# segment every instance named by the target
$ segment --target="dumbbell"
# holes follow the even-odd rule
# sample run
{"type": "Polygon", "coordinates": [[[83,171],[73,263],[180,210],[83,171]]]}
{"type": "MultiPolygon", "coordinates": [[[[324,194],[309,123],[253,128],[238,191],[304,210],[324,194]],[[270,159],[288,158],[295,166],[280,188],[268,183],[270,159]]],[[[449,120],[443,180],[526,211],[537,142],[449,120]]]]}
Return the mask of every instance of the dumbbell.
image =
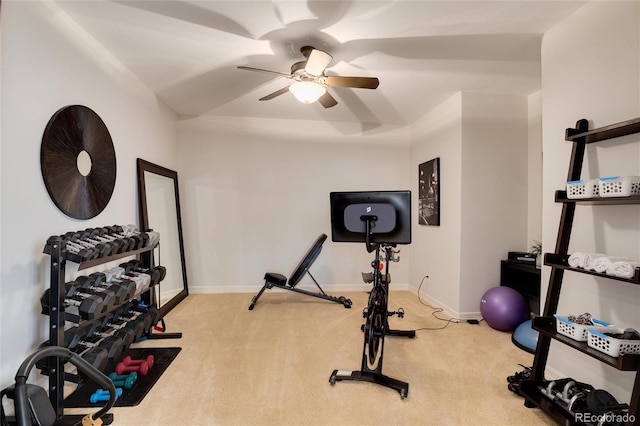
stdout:
{"type": "Polygon", "coordinates": [[[141,330],[141,332],[137,334],[137,339],[138,339],[148,332],[153,324],[153,319],[149,314],[134,315],[128,311],[123,310],[116,313],[118,319],[129,323],[136,327],[136,331],[141,330]]]}
{"type": "Polygon", "coordinates": [[[111,242],[117,244],[119,248],[119,253],[122,253],[134,250],[137,243],[134,239],[127,237],[121,237],[114,234],[112,232],[108,227],[100,227],[98,228],[91,228],[87,230],[96,239],[100,241],[107,242],[111,242]]]}
{"type": "Polygon", "coordinates": [[[134,283],[136,287],[135,294],[140,294],[147,290],[150,285],[151,281],[151,276],[147,274],[126,273],[124,268],[120,267],[114,267],[108,272],[112,274],[109,282],[115,282],[130,281],[134,283]]]}
{"type": "Polygon", "coordinates": [[[114,307],[122,304],[129,300],[128,295],[129,290],[123,286],[121,286],[117,283],[111,284],[106,283],[106,275],[102,273],[94,273],[88,276],[77,276],[74,281],[79,284],[82,288],[92,292],[98,293],[104,300],[106,306],[105,311],[109,311],[114,307]]]}
{"type": "Polygon", "coordinates": [[[127,236],[132,238],[141,240],[141,244],[138,248],[143,248],[147,246],[149,242],[150,238],[145,232],[140,232],[135,225],[130,224],[128,225],[120,226],[116,226],[116,229],[121,229],[121,233],[127,236]]]}
{"type": "MultiPolygon", "coordinates": [[[[107,401],[110,399],[110,394],[108,390],[101,389],[97,389],[94,393],[90,395],[90,403],[94,404],[98,402],[102,402],[107,401]]],[[[121,388],[116,388],[116,398],[118,398],[123,395],[122,394],[123,392],[121,388]]]]}
{"type": "Polygon", "coordinates": [[[166,267],[162,266],[157,266],[150,268],[144,268],[140,260],[134,259],[120,265],[120,267],[124,268],[126,273],[132,272],[145,273],[151,276],[151,286],[156,285],[164,279],[166,275],[166,267]]]}
{"type": "Polygon", "coordinates": [[[109,232],[112,235],[119,238],[130,238],[134,240],[135,244],[131,250],[136,250],[140,249],[144,247],[146,242],[143,236],[137,230],[134,225],[133,227],[129,226],[126,231],[122,226],[114,225],[109,227],[105,227],[109,232]]]}
{"type": "Polygon", "coordinates": [[[123,313],[130,315],[136,318],[139,318],[143,316],[147,316],[151,317],[151,323],[149,326],[155,325],[157,321],[159,312],[155,306],[151,306],[145,305],[141,303],[137,300],[133,300],[126,304],[121,307],[123,313]]]}
{"type": "Polygon", "coordinates": [[[74,254],[75,256],[79,257],[82,262],[91,260],[99,257],[99,252],[93,249],[89,249],[79,246],[75,244],[69,244],[65,235],[59,236],[52,236],[48,239],[43,251],[47,254],[52,254],[52,245],[54,240],[59,239],[64,242],[65,250],[70,253],[74,254]]]}
{"type": "Polygon", "coordinates": [[[136,372],[142,376],[144,376],[148,374],[149,367],[146,361],[136,365],[130,365],[128,366],[121,362],[117,364],[115,370],[118,375],[121,375],[132,372],[136,372]]]}
{"type": "MultiPolygon", "coordinates": [[[[81,319],[90,320],[95,318],[98,314],[102,313],[104,302],[100,296],[83,292],[79,290],[77,286],[73,285],[72,283],[65,283],[65,295],[64,302],[67,307],[74,307],[77,311],[81,319]]],[[[42,314],[48,315],[50,306],[50,293],[51,289],[46,289],[41,298],[42,314]]]]}
{"type": "Polygon", "coordinates": [[[128,389],[132,389],[137,379],[137,373],[134,374],[136,374],[135,378],[132,376],[128,375],[118,376],[119,377],[123,377],[120,379],[116,379],[118,380],[111,379],[115,387],[120,388],[128,389]]]}
{"type": "Polygon", "coordinates": [[[129,378],[135,382],[138,378],[138,374],[136,372],[132,372],[126,375],[118,375],[114,372],[113,372],[108,375],[108,376],[110,380],[114,381],[125,380],[129,378]]]}
{"type": "Polygon", "coordinates": [[[110,245],[94,242],[90,242],[84,238],[85,234],[81,232],[69,232],[65,234],[67,245],[71,245],[80,248],[92,249],[98,252],[98,257],[106,257],[111,253],[112,249],[110,245]]]}
{"type": "Polygon", "coordinates": [[[71,283],[71,285],[76,286],[76,291],[85,292],[88,294],[92,294],[97,295],[103,299],[103,305],[102,312],[107,312],[112,310],[116,305],[116,296],[114,291],[104,288],[95,287],[95,279],[85,276],[78,276],[71,283]]]}
{"type": "MultiPolygon", "coordinates": [[[[81,354],[80,357],[86,361],[91,365],[100,371],[104,371],[108,365],[109,361],[108,352],[105,348],[97,347],[93,347],[81,354]]],[[[36,362],[36,368],[40,369],[42,374],[47,375],[49,374],[49,358],[43,358],[36,362]]],[[[49,346],[49,340],[37,346],[38,349],[49,346]]],[[[65,380],[72,381],[73,377],[65,380]]],[[[70,373],[65,373],[66,375],[70,373]]],[[[80,374],[79,369],[78,372],[80,374]]]]}
{"type": "Polygon", "coordinates": [[[106,234],[102,228],[88,228],[83,231],[88,235],[89,239],[105,244],[109,244],[113,247],[112,254],[116,254],[126,252],[130,244],[129,242],[115,237],[111,237],[106,234]]]}
{"type": "Polygon", "coordinates": [[[120,338],[122,341],[123,347],[125,350],[135,341],[135,331],[133,328],[117,327],[111,327],[107,325],[102,325],[108,321],[108,317],[101,317],[103,318],[85,322],[81,325],[87,330],[87,337],[91,338],[95,337],[106,338],[113,336],[120,338]]]}
{"type": "Polygon", "coordinates": [[[101,318],[103,328],[110,328],[121,332],[122,333],[127,333],[128,339],[130,339],[131,343],[139,339],[144,333],[144,324],[139,321],[123,321],[118,318],[115,313],[110,313],[101,318]]]}
{"type": "Polygon", "coordinates": [[[107,355],[109,359],[114,359],[122,353],[124,349],[124,344],[121,338],[113,335],[93,341],[86,339],[90,339],[89,334],[90,332],[88,328],[92,325],[85,323],[83,323],[78,326],[70,328],[64,331],[64,338],[65,346],[71,350],[77,351],[78,347],[92,348],[97,347],[107,349],[107,355]]]}
{"type": "MultiPolygon", "coordinates": [[[[109,275],[105,272],[94,272],[88,276],[95,278],[95,286],[108,288],[116,292],[116,295],[120,301],[119,305],[132,299],[135,295],[136,285],[128,280],[118,280],[113,282],[109,281],[109,275]],[[119,287],[119,291],[115,289],[119,287]]],[[[113,280],[113,276],[110,277],[113,280]]]]}
{"type": "Polygon", "coordinates": [[[151,329],[151,327],[157,323],[158,310],[154,307],[150,307],[145,310],[138,310],[138,301],[131,301],[130,303],[125,305],[117,312],[120,319],[128,321],[141,321],[144,325],[144,331],[147,332],[151,329]]]}
{"type": "MultiPolygon", "coordinates": [[[[101,371],[105,370],[109,362],[109,355],[107,349],[100,347],[96,346],[88,350],[79,356],[88,362],[97,369],[101,371]]],[[[81,374],[81,373],[78,369],[78,373],[81,374]]]]}
{"type": "Polygon", "coordinates": [[[154,364],[154,357],[153,355],[149,355],[144,359],[133,359],[129,356],[125,356],[122,362],[125,366],[135,366],[140,365],[144,363],[146,363],[148,367],[148,370],[152,368],[154,364]]]}
{"type": "Polygon", "coordinates": [[[104,271],[100,274],[104,275],[104,279],[105,285],[109,285],[114,284],[124,287],[127,291],[125,299],[125,302],[132,299],[136,295],[137,287],[136,282],[129,279],[121,279],[124,272],[123,268],[115,267],[104,271]]]}

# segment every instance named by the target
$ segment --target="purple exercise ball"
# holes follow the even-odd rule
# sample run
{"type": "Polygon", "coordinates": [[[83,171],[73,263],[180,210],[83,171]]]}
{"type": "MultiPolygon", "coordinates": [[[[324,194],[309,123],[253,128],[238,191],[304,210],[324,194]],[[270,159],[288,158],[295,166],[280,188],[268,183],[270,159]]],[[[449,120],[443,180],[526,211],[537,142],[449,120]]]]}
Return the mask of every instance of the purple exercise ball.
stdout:
{"type": "Polygon", "coordinates": [[[481,300],[480,307],[480,311],[484,319],[488,325],[495,329],[503,331],[511,331],[515,329],[522,323],[528,319],[529,314],[529,310],[527,302],[523,296],[517,291],[509,287],[503,286],[491,288],[484,293],[481,300]]]}

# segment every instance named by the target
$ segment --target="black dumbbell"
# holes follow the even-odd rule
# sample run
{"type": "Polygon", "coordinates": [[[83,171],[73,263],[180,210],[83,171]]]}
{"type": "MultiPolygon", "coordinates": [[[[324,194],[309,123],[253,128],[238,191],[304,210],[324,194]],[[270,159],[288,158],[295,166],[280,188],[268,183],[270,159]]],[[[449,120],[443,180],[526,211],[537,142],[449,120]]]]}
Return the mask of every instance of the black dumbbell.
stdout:
{"type": "Polygon", "coordinates": [[[103,300],[103,307],[102,312],[107,312],[112,310],[116,305],[116,295],[114,291],[107,289],[95,286],[95,279],[87,276],[78,276],[71,284],[77,286],[77,291],[86,292],[86,294],[94,294],[100,296],[103,300]]]}
{"type": "Polygon", "coordinates": [[[97,347],[107,350],[107,355],[109,359],[113,359],[120,355],[124,350],[124,345],[123,340],[119,337],[111,335],[107,337],[103,338],[95,335],[95,324],[86,322],[68,329],[64,331],[65,346],[71,350],[79,352],[80,347],[89,348],[89,349],[97,347]],[[90,337],[89,334],[91,334],[97,338],[90,337]]]}
{"type": "MultiPolygon", "coordinates": [[[[105,370],[109,363],[108,350],[101,347],[93,347],[81,354],[80,357],[82,358],[94,367],[101,371],[105,370]]],[[[42,374],[47,375],[49,374],[49,358],[43,358],[36,362],[36,368],[41,370],[42,374]]],[[[39,348],[49,346],[49,342],[45,342],[37,347],[39,348]]],[[[64,380],[74,381],[71,375],[67,380],[66,376],[64,380]]],[[[65,376],[69,374],[65,372],[65,376]]]]}
{"type": "Polygon", "coordinates": [[[140,249],[144,247],[144,239],[139,235],[132,232],[126,234],[121,226],[116,225],[105,227],[112,236],[119,238],[128,238],[134,241],[134,243],[130,250],[131,251],[140,249]]]}
{"type": "Polygon", "coordinates": [[[123,226],[115,225],[110,228],[116,235],[133,238],[137,241],[136,249],[146,247],[149,241],[149,237],[146,233],[142,233],[138,231],[135,225],[127,225],[123,226]]]}
{"type": "MultiPolygon", "coordinates": [[[[124,286],[117,283],[113,283],[111,284],[106,282],[106,274],[97,272],[87,276],[80,276],[75,278],[75,281],[79,283],[84,288],[90,291],[96,292],[101,295],[110,295],[113,299],[112,306],[105,311],[111,310],[111,307],[120,305],[130,300],[128,286],[124,286]]],[[[108,302],[105,297],[105,304],[108,304],[108,302]]]]}
{"type": "Polygon", "coordinates": [[[91,260],[99,257],[99,252],[93,249],[86,248],[70,242],[65,234],[60,236],[52,236],[48,239],[44,249],[44,253],[48,254],[52,254],[52,245],[55,240],[60,239],[64,244],[65,250],[70,253],[78,257],[81,262],[91,260]]]}
{"type": "MultiPolygon", "coordinates": [[[[77,286],[70,283],[65,283],[65,293],[64,302],[67,307],[72,307],[77,310],[78,314],[81,319],[89,320],[93,319],[102,312],[104,303],[102,298],[98,295],[85,293],[78,290],[77,286]]],[[[46,289],[40,299],[41,303],[42,313],[48,316],[50,305],[50,289],[46,289]]]]}
{"type": "Polygon", "coordinates": [[[118,337],[122,340],[125,351],[135,340],[135,333],[134,329],[121,327],[116,328],[107,326],[108,318],[102,317],[102,318],[84,323],[88,338],[98,337],[101,338],[106,338],[112,336],[118,337]]]}
{"type": "Polygon", "coordinates": [[[98,274],[104,277],[103,281],[101,282],[103,286],[117,285],[124,288],[126,293],[124,295],[124,302],[131,300],[136,295],[137,287],[135,282],[131,280],[127,279],[121,279],[123,271],[122,268],[111,268],[113,269],[106,270],[98,274]]]}
{"type": "Polygon", "coordinates": [[[144,268],[139,260],[134,259],[124,263],[118,265],[125,270],[125,274],[129,275],[137,273],[140,274],[145,274],[150,276],[150,286],[154,286],[164,279],[166,275],[166,268],[163,266],[158,266],[151,268],[144,268]]]}
{"type": "Polygon", "coordinates": [[[121,308],[121,312],[133,318],[145,318],[145,324],[150,320],[150,324],[146,325],[148,329],[157,323],[159,314],[158,309],[154,306],[149,306],[143,305],[141,306],[137,300],[133,300],[121,308]]]}
{"type": "Polygon", "coordinates": [[[120,314],[116,312],[107,314],[104,318],[101,318],[102,322],[103,328],[111,328],[115,330],[131,330],[133,333],[133,341],[137,341],[145,332],[144,327],[144,323],[140,321],[134,320],[128,320],[125,318],[120,318],[120,314]]]}
{"type": "Polygon", "coordinates": [[[107,244],[112,246],[112,250],[111,254],[117,254],[125,252],[128,245],[125,241],[114,237],[110,237],[100,228],[88,228],[83,231],[89,240],[92,240],[100,243],[107,244]]]}
{"type": "Polygon", "coordinates": [[[76,250],[84,249],[94,251],[93,258],[104,257],[110,252],[109,248],[103,245],[97,246],[94,244],[90,244],[80,238],[82,234],[78,232],[68,232],[64,235],[65,241],[68,247],[72,247],[76,250]]]}
{"type": "Polygon", "coordinates": [[[128,281],[117,280],[119,281],[110,282],[109,279],[110,278],[106,272],[94,272],[88,276],[95,278],[95,285],[99,287],[107,288],[115,292],[117,298],[116,305],[121,304],[126,302],[135,296],[135,284],[128,281]]]}
{"type": "Polygon", "coordinates": [[[97,247],[105,246],[107,251],[104,256],[108,256],[113,255],[118,253],[119,245],[111,242],[103,242],[96,238],[96,234],[89,230],[85,230],[79,232],[81,240],[89,244],[93,245],[97,247]]]}
{"type": "MultiPolygon", "coordinates": [[[[150,286],[151,278],[148,274],[133,274],[135,273],[126,274],[124,268],[118,266],[104,272],[107,274],[107,281],[129,285],[133,284],[136,288],[132,291],[134,296],[143,292],[150,286]]],[[[133,295],[129,298],[132,299],[133,295]]]]}

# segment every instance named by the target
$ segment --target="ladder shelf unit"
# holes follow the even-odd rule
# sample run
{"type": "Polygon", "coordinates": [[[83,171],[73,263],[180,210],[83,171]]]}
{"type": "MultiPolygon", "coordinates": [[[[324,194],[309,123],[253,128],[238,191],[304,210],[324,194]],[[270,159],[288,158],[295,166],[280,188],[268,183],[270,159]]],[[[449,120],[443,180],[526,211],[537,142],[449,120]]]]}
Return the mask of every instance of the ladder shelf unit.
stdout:
{"type": "MultiPolygon", "coordinates": [[[[611,367],[623,371],[636,372],[631,398],[629,412],[631,421],[627,425],[640,425],[640,354],[622,354],[618,357],[612,357],[588,346],[587,342],[578,342],[556,332],[555,317],[565,271],[593,275],[636,285],[640,285],[640,268],[635,268],[634,276],[628,279],[571,267],[568,262],[569,255],[568,250],[576,205],[611,205],[640,204],[640,196],[609,198],[568,199],[566,191],[560,190],[555,193],[555,201],[562,204],[562,209],[555,249],[553,253],[546,253],[544,264],[551,267],[549,282],[543,314],[533,319],[533,327],[539,334],[532,371],[532,380],[524,381],[521,386],[521,392],[525,398],[525,406],[541,408],[560,424],[570,425],[583,424],[576,420],[572,414],[564,410],[542,395],[539,388],[544,381],[544,376],[551,340],[558,341],[611,367]]],[[[580,179],[586,144],[598,142],[633,134],[640,133],[640,117],[615,124],[590,130],[587,119],[578,120],[575,128],[566,129],[565,140],[573,143],[568,173],[567,181],[576,181],[580,179]]]]}

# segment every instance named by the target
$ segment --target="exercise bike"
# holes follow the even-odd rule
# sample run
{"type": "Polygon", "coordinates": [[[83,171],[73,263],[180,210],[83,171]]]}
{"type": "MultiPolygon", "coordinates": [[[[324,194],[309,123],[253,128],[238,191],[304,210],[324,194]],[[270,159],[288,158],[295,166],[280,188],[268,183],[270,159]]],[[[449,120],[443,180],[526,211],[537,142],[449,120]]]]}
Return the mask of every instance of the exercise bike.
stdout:
{"type": "Polygon", "coordinates": [[[388,318],[395,315],[400,318],[404,318],[404,311],[401,307],[396,311],[388,311],[389,285],[390,281],[389,262],[398,262],[399,258],[393,244],[380,243],[372,244],[369,237],[372,224],[378,218],[364,215],[361,219],[366,222],[367,248],[368,253],[375,251],[375,257],[371,264],[374,272],[367,274],[363,272],[363,281],[374,284],[369,295],[368,304],[362,313],[366,323],[360,327],[364,334],[363,354],[360,371],[334,370],[328,380],[333,386],[336,382],[347,380],[375,383],[398,391],[402,399],[408,396],[409,384],[405,382],[383,375],[382,370],[384,346],[384,340],[386,335],[415,338],[415,330],[405,331],[389,329],[388,318]],[[384,274],[380,271],[384,261],[384,274]]]}

